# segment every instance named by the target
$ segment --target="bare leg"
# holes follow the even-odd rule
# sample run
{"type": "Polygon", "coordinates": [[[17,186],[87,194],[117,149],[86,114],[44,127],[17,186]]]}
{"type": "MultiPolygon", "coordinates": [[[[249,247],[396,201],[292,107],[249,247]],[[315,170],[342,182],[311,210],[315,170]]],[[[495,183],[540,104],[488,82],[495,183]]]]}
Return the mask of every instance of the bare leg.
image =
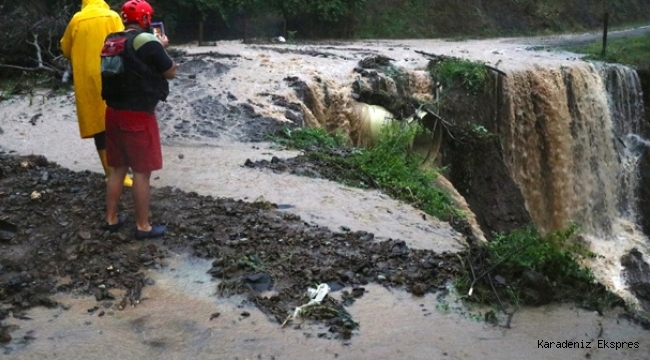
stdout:
{"type": "Polygon", "coordinates": [[[135,207],[136,223],[137,229],[141,231],[150,231],[152,228],[149,222],[150,185],[150,180],[151,172],[134,172],[132,192],[135,207]]]}
{"type": "Polygon", "coordinates": [[[124,178],[127,172],[127,167],[118,167],[113,169],[108,175],[107,181],[106,202],[106,222],[110,225],[118,223],[118,207],[123,188],[124,178]]]}

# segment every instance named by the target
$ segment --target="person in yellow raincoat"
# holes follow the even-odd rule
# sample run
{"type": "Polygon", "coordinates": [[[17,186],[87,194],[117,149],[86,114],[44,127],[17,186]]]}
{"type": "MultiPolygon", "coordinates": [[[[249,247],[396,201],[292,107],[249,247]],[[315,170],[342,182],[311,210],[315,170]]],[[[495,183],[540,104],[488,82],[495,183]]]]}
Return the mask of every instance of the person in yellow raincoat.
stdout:
{"type": "MultiPolygon", "coordinates": [[[[105,120],[106,105],[101,95],[100,55],[105,39],[110,33],[124,31],[124,25],[119,14],[112,10],[104,0],[81,0],[81,11],[77,12],[70,21],[60,42],[62,53],[72,64],[77,114],[81,139],[94,138],[96,147],[106,175],[107,177],[111,170],[106,161],[105,120]]],[[[126,175],[124,182],[124,186],[132,186],[132,179],[126,175]]]]}

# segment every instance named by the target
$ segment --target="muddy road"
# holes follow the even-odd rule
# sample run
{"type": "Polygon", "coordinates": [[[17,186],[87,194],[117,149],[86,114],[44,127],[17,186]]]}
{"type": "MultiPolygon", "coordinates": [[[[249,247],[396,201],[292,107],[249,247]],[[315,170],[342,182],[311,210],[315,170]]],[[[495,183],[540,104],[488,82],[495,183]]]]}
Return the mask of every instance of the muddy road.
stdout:
{"type": "MultiPolygon", "coordinates": [[[[0,287],[3,351],[8,359],[57,358],[139,358],[313,359],[407,358],[500,359],[509,357],[554,358],[642,359],[650,350],[650,343],[641,327],[610,313],[601,316],[563,304],[522,311],[514,318],[512,330],[482,321],[488,309],[469,309],[448,294],[449,281],[457,271],[466,239],[448,225],[375,191],[354,189],[323,180],[243,166],[247,160],[295,157],[296,152],[280,151],[265,141],[267,133],[284,126],[300,126],[318,113],[308,111],[286,78],[297,77],[316,90],[327,84],[331,110],[348,106],[356,63],[368,55],[383,54],[395,59],[395,65],[423,72],[428,61],[414,50],[466,57],[509,69],[541,63],[556,66],[580,60],[572,53],[530,53],[527,44],[510,41],[462,42],[404,40],[292,45],[219,43],[214,47],[179,46],[180,77],[172,83],[171,98],[158,109],[164,145],[165,169],[153,175],[152,221],[167,223],[171,232],[162,240],[139,242],[132,239],[133,222],[113,236],[98,230],[103,218],[103,181],[92,143],[78,139],[72,96],[44,92],[0,102],[0,217],[3,226],[0,238],[0,287]],[[537,348],[537,340],[623,341],[639,342],[639,348],[618,350],[592,348],[569,352],[537,348]],[[303,323],[296,321],[280,327],[295,307],[306,303],[305,290],[326,282],[332,290],[331,297],[303,323]]],[[[127,192],[123,198],[122,210],[132,216],[132,204],[127,192]]]]}

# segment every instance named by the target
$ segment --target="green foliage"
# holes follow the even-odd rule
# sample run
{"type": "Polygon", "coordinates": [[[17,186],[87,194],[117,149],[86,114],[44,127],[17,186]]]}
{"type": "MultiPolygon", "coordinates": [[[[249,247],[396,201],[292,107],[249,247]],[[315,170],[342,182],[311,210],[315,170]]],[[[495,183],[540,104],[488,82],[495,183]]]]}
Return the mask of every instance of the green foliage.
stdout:
{"type": "Polygon", "coordinates": [[[461,86],[472,93],[478,93],[483,91],[487,83],[488,77],[488,73],[487,69],[483,63],[474,62],[461,59],[447,58],[441,61],[431,61],[428,66],[431,76],[442,84],[443,88],[453,88],[457,86],[461,86]]]}
{"type": "Polygon", "coordinates": [[[321,172],[324,176],[351,186],[366,188],[377,188],[394,198],[407,202],[429,214],[448,221],[451,217],[463,217],[462,213],[454,208],[448,196],[441,190],[435,187],[433,182],[437,176],[437,172],[421,168],[422,160],[417,154],[411,151],[411,145],[415,136],[425,130],[418,126],[401,126],[398,122],[392,125],[383,128],[377,145],[368,149],[354,149],[345,147],[345,141],[341,134],[328,135],[321,129],[305,128],[291,131],[285,130],[280,138],[273,138],[276,142],[285,146],[307,150],[306,156],[309,160],[336,170],[321,172]]]}
{"type": "Polygon", "coordinates": [[[335,22],[345,17],[355,13],[361,10],[366,0],[309,0],[309,12],[317,15],[320,20],[335,22]]]}
{"type": "Polygon", "coordinates": [[[602,42],[599,41],[586,45],[570,47],[567,50],[577,53],[586,54],[584,60],[595,60],[613,63],[618,63],[634,67],[638,69],[646,69],[650,68],[650,35],[644,35],[635,37],[615,39],[608,40],[607,50],[605,56],[602,55],[602,42]]]}
{"type": "Polygon", "coordinates": [[[297,31],[287,31],[287,42],[292,43],[294,43],[296,41],[296,37],[297,31]]]}
{"type": "Polygon", "coordinates": [[[421,169],[422,158],[414,152],[410,151],[415,136],[425,131],[421,126],[404,126],[396,121],[390,126],[383,128],[377,145],[360,153],[352,158],[352,162],[377,182],[383,191],[396,198],[407,202],[429,214],[447,220],[452,215],[459,215],[454,209],[447,195],[432,184],[438,175],[436,171],[421,169]]]}
{"type": "Polygon", "coordinates": [[[508,268],[512,272],[519,273],[530,270],[544,274],[551,279],[562,279],[567,278],[589,283],[594,281],[593,275],[586,267],[579,265],[579,262],[587,258],[592,258],[597,255],[590,252],[582,246],[571,241],[579,228],[572,226],[565,230],[552,233],[546,236],[541,236],[532,226],[521,230],[517,230],[507,234],[498,234],[494,240],[487,245],[487,249],[495,263],[503,262],[503,266],[508,268]]]}
{"type": "Polygon", "coordinates": [[[10,99],[13,94],[14,96],[17,92],[17,88],[18,84],[17,82],[12,80],[7,80],[9,81],[3,81],[3,82],[0,86],[0,101],[6,100],[10,99]]]}
{"type": "Polygon", "coordinates": [[[427,9],[432,7],[429,1],[423,0],[411,0],[402,4],[393,6],[383,6],[377,1],[370,0],[359,22],[358,36],[361,38],[423,38],[436,36],[435,22],[431,21],[431,16],[423,15],[428,13],[427,9]]]}
{"type": "Polygon", "coordinates": [[[484,303],[495,303],[504,301],[517,306],[538,304],[541,298],[550,296],[554,299],[571,300],[582,306],[599,310],[619,302],[621,300],[595,281],[593,273],[582,264],[584,260],[599,256],[581,245],[578,240],[578,228],[575,226],[543,236],[532,226],[505,234],[497,234],[494,240],[489,243],[479,246],[472,251],[472,258],[467,258],[466,271],[454,283],[460,293],[468,294],[472,288],[472,295],[467,299],[484,303]],[[498,275],[505,283],[494,280],[498,275]]]}
{"type": "Polygon", "coordinates": [[[308,128],[292,129],[286,128],[281,131],[280,136],[270,136],[270,139],[281,145],[292,148],[296,148],[306,150],[330,150],[344,146],[346,141],[342,133],[338,132],[330,135],[323,128],[308,128]]]}

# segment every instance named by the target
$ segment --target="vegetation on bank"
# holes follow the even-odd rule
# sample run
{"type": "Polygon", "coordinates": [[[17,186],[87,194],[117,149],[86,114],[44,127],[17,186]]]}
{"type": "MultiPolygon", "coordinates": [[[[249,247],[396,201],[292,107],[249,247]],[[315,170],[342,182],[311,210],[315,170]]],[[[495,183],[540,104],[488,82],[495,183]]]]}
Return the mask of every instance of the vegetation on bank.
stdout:
{"type": "Polygon", "coordinates": [[[608,40],[605,54],[603,54],[602,47],[602,41],[598,41],[585,45],[568,47],[567,50],[577,53],[584,54],[588,54],[582,59],[589,60],[594,60],[614,63],[618,63],[640,69],[650,69],[650,35],[642,35],[640,36],[608,40]]]}
{"type": "MultiPolygon", "coordinates": [[[[597,256],[580,244],[577,227],[573,226],[563,231],[542,235],[532,225],[527,228],[513,231],[507,234],[497,234],[489,243],[473,244],[463,256],[463,270],[454,281],[455,287],[465,300],[497,306],[508,314],[522,305],[539,305],[555,301],[571,301],[581,306],[601,311],[614,305],[623,305],[621,300],[595,281],[593,273],[584,265],[584,261],[597,256]]],[[[418,156],[409,150],[412,139],[423,129],[416,127],[404,127],[396,124],[382,132],[380,141],[376,146],[365,149],[352,148],[346,145],[346,140],[341,133],[329,134],[319,128],[306,128],[284,131],[271,138],[282,146],[304,150],[306,160],[319,164],[319,168],[330,168],[336,170],[321,172],[332,180],[353,186],[365,188],[377,188],[397,199],[407,202],[433,216],[446,220],[463,214],[454,208],[445,193],[433,185],[437,172],[421,168],[418,156]]]]}
{"type": "Polygon", "coordinates": [[[624,305],[622,299],[605,289],[603,285],[597,283],[591,270],[584,265],[585,261],[599,256],[589,250],[579,242],[578,227],[572,226],[564,230],[542,235],[532,225],[526,228],[513,231],[507,234],[498,234],[493,241],[471,249],[464,260],[465,270],[455,281],[456,288],[466,299],[482,303],[499,305],[508,314],[508,308],[516,308],[522,305],[540,305],[555,301],[571,301],[580,306],[601,311],[616,305],[624,305]]]}
{"type": "Polygon", "coordinates": [[[332,180],[356,187],[378,189],[389,195],[412,205],[428,214],[444,220],[449,220],[455,217],[463,217],[462,213],[453,207],[451,200],[443,191],[432,185],[437,175],[436,171],[419,168],[423,159],[416,153],[409,150],[413,140],[423,129],[417,126],[401,126],[396,123],[381,130],[380,140],[376,146],[366,149],[354,148],[346,145],[346,139],[340,134],[328,134],[321,128],[306,128],[283,131],[271,138],[283,146],[305,150],[304,156],[307,160],[319,163],[332,170],[322,174],[332,180]]]}

